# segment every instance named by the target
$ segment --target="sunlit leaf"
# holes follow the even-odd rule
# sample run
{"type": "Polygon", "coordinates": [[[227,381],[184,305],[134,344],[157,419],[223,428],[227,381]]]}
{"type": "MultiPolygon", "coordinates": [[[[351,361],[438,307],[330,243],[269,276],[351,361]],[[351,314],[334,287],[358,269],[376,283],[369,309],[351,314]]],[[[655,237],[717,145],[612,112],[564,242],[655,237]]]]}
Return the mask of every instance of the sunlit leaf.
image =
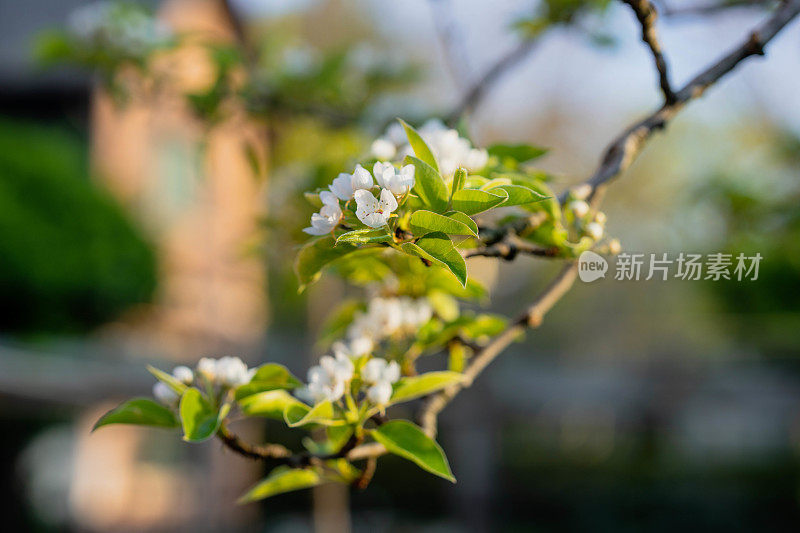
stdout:
{"type": "Polygon", "coordinates": [[[178,421],[173,411],[162,405],[148,398],[136,398],[123,403],[108,412],[99,419],[93,428],[93,431],[103,426],[114,424],[128,424],[172,428],[179,426],[178,421]]]}
{"type": "Polygon", "coordinates": [[[361,244],[389,242],[392,241],[392,236],[389,231],[387,226],[375,229],[369,228],[363,228],[348,232],[341,235],[336,239],[336,246],[347,243],[355,245],[361,244]]]}
{"type": "Polygon", "coordinates": [[[304,404],[305,410],[295,405],[288,406],[284,413],[284,419],[289,427],[299,427],[313,424],[327,426],[344,424],[345,420],[335,418],[335,412],[332,404],[329,400],[325,400],[308,409],[304,404]]]}
{"type": "Polygon", "coordinates": [[[415,167],[415,184],[413,190],[419,197],[425,205],[430,206],[435,212],[443,212],[447,209],[448,201],[448,193],[446,187],[442,178],[437,170],[421,160],[412,156],[407,156],[404,160],[404,164],[413,164],[415,167]]]}
{"type": "Polygon", "coordinates": [[[239,504],[247,503],[263,499],[279,494],[312,487],[318,484],[323,480],[316,470],[311,468],[295,469],[285,466],[280,466],[272,470],[268,476],[253,487],[238,500],[239,504]]]}
{"type": "Polygon", "coordinates": [[[195,388],[188,388],[181,398],[179,411],[184,432],[184,440],[190,442],[201,442],[212,438],[216,433],[222,421],[231,407],[227,403],[218,411],[212,406],[201,392],[195,388]]]}
{"type": "Polygon", "coordinates": [[[428,372],[418,376],[401,378],[394,386],[394,390],[390,400],[390,404],[394,404],[412,400],[424,396],[460,382],[463,380],[463,375],[455,372],[446,371],[428,372]]]}
{"type": "Polygon", "coordinates": [[[499,190],[505,191],[509,198],[502,204],[503,206],[522,205],[539,202],[548,198],[530,188],[521,185],[505,184],[489,189],[489,192],[497,194],[499,190]]]}
{"type": "Polygon", "coordinates": [[[318,279],[321,269],[331,262],[358,249],[357,247],[350,244],[341,244],[338,246],[334,246],[335,242],[332,236],[326,236],[312,241],[303,246],[297,256],[295,264],[295,271],[302,288],[318,279]]]}
{"type": "Polygon", "coordinates": [[[458,213],[471,222],[468,224],[459,219],[455,216],[451,217],[424,210],[420,210],[413,213],[410,218],[410,225],[412,232],[416,235],[421,236],[433,232],[440,232],[448,234],[461,235],[472,235],[477,237],[477,227],[471,219],[462,213],[458,213]]]}
{"type": "Polygon", "coordinates": [[[548,149],[525,144],[494,144],[488,148],[489,155],[498,157],[502,160],[508,158],[520,163],[528,161],[540,157],[548,152],[548,149]]]}
{"type": "Polygon", "coordinates": [[[401,247],[404,252],[410,255],[414,255],[420,257],[440,266],[447,268],[465,288],[467,275],[466,264],[463,258],[447,235],[443,233],[430,233],[421,238],[416,243],[404,243],[401,247]]]}
{"type": "Polygon", "coordinates": [[[386,447],[388,451],[412,461],[425,470],[450,481],[455,482],[447,460],[441,447],[417,426],[407,421],[401,420],[394,420],[380,426],[371,432],[372,437],[386,447]]]}
{"type": "Polygon", "coordinates": [[[187,389],[187,385],[180,381],[170,374],[156,368],[148,364],[147,370],[152,374],[160,381],[164,383],[174,392],[180,397],[187,389]]]}
{"type": "Polygon", "coordinates": [[[400,122],[404,128],[411,147],[418,159],[426,163],[439,175],[439,168],[435,158],[432,152],[420,135],[414,128],[402,120],[400,122]]]}
{"type": "Polygon", "coordinates": [[[476,189],[463,189],[453,195],[452,207],[454,210],[463,212],[468,215],[473,215],[487,210],[502,204],[507,198],[507,194],[504,190],[500,195],[500,190],[492,193],[476,189]]]}
{"type": "Polygon", "coordinates": [[[280,420],[284,420],[284,413],[291,408],[296,408],[305,413],[309,412],[310,408],[289,394],[286,390],[280,389],[261,392],[246,397],[238,402],[243,413],[249,416],[258,416],[280,420]]]}

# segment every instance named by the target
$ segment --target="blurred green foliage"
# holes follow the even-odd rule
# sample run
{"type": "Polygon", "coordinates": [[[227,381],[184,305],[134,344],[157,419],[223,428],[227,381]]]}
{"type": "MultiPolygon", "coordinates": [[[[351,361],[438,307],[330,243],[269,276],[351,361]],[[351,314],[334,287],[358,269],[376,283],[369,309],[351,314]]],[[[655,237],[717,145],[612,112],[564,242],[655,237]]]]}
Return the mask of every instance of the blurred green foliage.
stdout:
{"type": "Polygon", "coordinates": [[[153,251],[112,198],[89,182],[85,142],[62,127],[43,126],[0,119],[0,267],[0,331],[15,334],[79,332],[111,319],[133,304],[146,301],[152,296],[156,283],[156,259],[153,251]]]}

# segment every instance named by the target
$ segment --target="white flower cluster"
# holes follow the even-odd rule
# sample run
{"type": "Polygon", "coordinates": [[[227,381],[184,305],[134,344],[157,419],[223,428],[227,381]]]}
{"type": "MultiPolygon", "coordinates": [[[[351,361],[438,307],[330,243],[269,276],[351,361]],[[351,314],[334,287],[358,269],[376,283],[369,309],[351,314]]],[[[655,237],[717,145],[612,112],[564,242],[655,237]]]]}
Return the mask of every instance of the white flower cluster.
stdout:
{"type": "MultiPolygon", "coordinates": [[[[417,130],[430,149],[437,160],[440,171],[445,178],[450,178],[458,168],[463,167],[471,171],[482,169],[488,163],[488,154],[486,150],[473,148],[469,140],[459,136],[457,130],[448,128],[441,120],[431,119],[417,130]]],[[[413,151],[408,142],[403,126],[398,123],[393,123],[382,137],[375,140],[371,147],[372,154],[378,159],[385,160],[401,161],[407,155],[413,155],[413,151]]]]}
{"type": "Polygon", "coordinates": [[[173,37],[170,28],[141,9],[128,5],[111,2],[97,2],[80,7],[71,13],[68,20],[68,28],[73,35],[88,45],[110,47],[131,56],[139,56],[168,42],[173,37]]]}
{"type": "Polygon", "coordinates": [[[355,213],[360,221],[371,228],[379,228],[386,225],[391,215],[398,207],[397,196],[405,195],[414,187],[414,165],[406,165],[398,170],[391,162],[375,162],[373,171],[381,191],[377,199],[370,190],[375,187],[373,177],[368,170],[358,164],[352,174],[340,173],[329,186],[329,191],[321,191],[320,196],[323,206],[318,213],[314,213],[311,218],[311,226],[304,229],[307,234],[319,236],[332,232],[342,219],[343,214],[339,201],[349,201],[355,198],[356,206],[355,213]]]}
{"type": "Polygon", "coordinates": [[[371,350],[373,345],[381,340],[399,334],[403,335],[416,332],[418,328],[431,319],[433,311],[427,299],[413,299],[409,297],[399,297],[395,298],[374,298],[370,300],[366,312],[358,313],[348,328],[347,335],[352,352],[358,352],[356,346],[365,347],[369,345],[371,350]]]}
{"type": "Polygon", "coordinates": [[[583,232],[597,242],[604,236],[606,216],[603,212],[598,211],[590,221],[585,220],[591,210],[590,206],[586,201],[592,191],[589,185],[585,184],[574,188],[570,192],[571,200],[566,204],[565,209],[571,213],[575,219],[584,223],[583,232]]]}
{"type": "Polygon", "coordinates": [[[321,357],[320,364],[310,368],[307,375],[308,385],[295,391],[296,395],[303,400],[312,403],[316,403],[324,400],[335,401],[339,399],[344,395],[347,384],[353,377],[354,369],[353,363],[348,357],[341,353],[337,353],[335,357],[328,355],[321,357]]]}
{"type": "Polygon", "coordinates": [[[388,403],[393,392],[392,385],[400,379],[400,367],[396,361],[388,362],[384,359],[380,358],[373,358],[366,363],[361,371],[362,381],[370,387],[366,390],[366,398],[372,403],[381,406],[388,403]]]}
{"type": "MultiPolygon", "coordinates": [[[[210,384],[228,388],[232,388],[249,383],[257,369],[248,369],[247,365],[240,359],[236,357],[223,357],[219,359],[203,358],[198,362],[195,372],[185,366],[178,366],[173,369],[172,376],[186,385],[191,385],[197,376],[203,376],[210,384]]],[[[160,381],[153,386],[153,395],[160,402],[166,405],[174,405],[179,396],[167,385],[160,381]]]]}

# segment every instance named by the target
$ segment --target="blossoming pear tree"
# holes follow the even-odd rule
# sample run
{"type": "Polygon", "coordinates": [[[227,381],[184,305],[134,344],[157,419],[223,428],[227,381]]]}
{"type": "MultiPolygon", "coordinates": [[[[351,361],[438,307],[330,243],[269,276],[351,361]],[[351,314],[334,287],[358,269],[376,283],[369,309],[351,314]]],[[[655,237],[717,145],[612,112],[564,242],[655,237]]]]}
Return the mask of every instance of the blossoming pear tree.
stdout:
{"type": "MultiPolygon", "coordinates": [[[[149,367],[156,380],[152,398],[138,398],[125,402],[102,417],[94,428],[117,423],[171,428],[190,444],[216,438],[233,451],[271,466],[268,475],[240,498],[243,503],[328,482],[366,487],[381,455],[396,455],[445,480],[456,481],[443,449],[435,440],[438,415],[458,393],[468,387],[493,360],[528,329],[538,327],[548,312],[570,288],[577,275],[576,259],[584,250],[615,254],[620,243],[605,236],[606,217],[598,208],[609,183],[625,171],[654,133],[662,129],[686,105],[749,57],[763,55],[766,44],[800,13],[800,0],[785,0],[741,42],[679,88],[673,87],[655,27],[656,12],[649,0],[625,0],[642,28],[642,39],[652,54],[662,96],[660,107],[623,131],[609,146],[595,171],[580,184],[555,194],[547,174],[532,165],[545,151],[530,145],[498,144],[482,149],[436,119],[415,128],[400,120],[371,143],[371,154],[332,174],[326,184],[303,195],[315,211],[303,231],[310,236],[296,255],[295,270],[301,290],[324,275],[336,275],[362,290],[364,299],[346,301],[333,310],[322,337],[331,350],[301,379],[276,362],[249,368],[239,358],[201,359],[194,370],[181,365],[169,372],[149,367]],[[467,259],[478,256],[512,261],[520,253],[562,262],[561,271],[515,319],[463,309],[462,302],[484,303],[487,290],[469,275],[467,259]],[[305,436],[300,450],[278,443],[248,443],[229,429],[232,416],[272,419],[305,436]],[[420,373],[416,364],[421,357],[447,353],[447,367],[420,373]],[[405,419],[397,406],[411,402],[420,406],[414,419],[405,419]]],[[[509,61],[504,59],[470,90],[458,109],[470,108],[509,61]]],[[[548,1],[550,24],[571,21],[581,3],[573,10],[548,1]]],[[[526,22],[532,38],[542,31],[541,19],[526,22]]],[[[93,42],[77,50],[95,50],[93,42]]],[[[202,102],[215,102],[211,93],[202,102]]]]}

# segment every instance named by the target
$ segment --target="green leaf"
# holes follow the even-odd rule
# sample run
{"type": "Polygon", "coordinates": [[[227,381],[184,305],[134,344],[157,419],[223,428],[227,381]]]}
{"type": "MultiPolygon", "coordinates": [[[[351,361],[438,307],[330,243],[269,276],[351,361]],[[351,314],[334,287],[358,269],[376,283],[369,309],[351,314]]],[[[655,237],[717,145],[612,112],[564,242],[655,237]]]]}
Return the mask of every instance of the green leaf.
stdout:
{"type": "MultiPolygon", "coordinates": [[[[473,228],[474,222],[467,224],[454,217],[445,216],[426,210],[421,210],[413,213],[410,218],[410,226],[414,235],[421,236],[433,232],[440,232],[448,234],[461,235],[472,235],[478,237],[477,232],[473,228]]],[[[461,213],[464,217],[469,218],[461,213]]]]}
{"type": "Polygon", "coordinates": [[[218,429],[220,424],[229,411],[230,405],[226,404],[217,412],[197,388],[188,388],[181,398],[179,410],[184,432],[184,440],[190,442],[202,442],[213,437],[218,429]]]}
{"type": "Polygon", "coordinates": [[[314,282],[319,277],[321,269],[329,263],[358,249],[357,247],[349,244],[342,244],[338,246],[334,246],[335,242],[333,237],[327,236],[322,238],[313,240],[302,247],[296,258],[295,267],[296,274],[301,285],[301,290],[307,285],[314,282]]]}
{"type": "Polygon", "coordinates": [[[148,398],[135,398],[124,403],[111,410],[101,417],[94,426],[92,430],[93,431],[103,426],[114,424],[127,424],[151,426],[171,428],[178,426],[178,421],[173,412],[166,407],[148,398]]]}
{"type": "Polygon", "coordinates": [[[254,394],[246,397],[238,402],[241,408],[243,413],[249,416],[258,416],[280,420],[284,420],[284,413],[293,408],[301,410],[306,413],[310,410],[307,406],[282,389],[275,389],[254,394]]]}
{"type": "Polygon", "coordinates": [[[456,482],[443,451],[437,443],[426,435],[419,427],[407,421],[401,420],[394,420],[380,426],[371,432],[373,438],[386,447],[389,452],[405,458],[415,463],[425,470],[450,481],[456,482]]]}
{"type": "Polygon", "coordinates": [[[418,159],[425,162],[435,171],[438,176],[439,170],[436,160],[428,146],[416,130],[411,126],[401,119],[398,119],[403,126],[405,130],[409,143],[418,159]]]}
{"type": "Polygon", "coordinates": [[[164,383],[179,396],[183,395],[187,388],[187,385],[180,381],[170,374],[169,374],[150,365],[148,365],[146,369],[160,381],[164,383]]]}
{"type": "Polygon", "coordinates": [[[448,217],[458,221],[468,226],[472,232],[473,236],[479,237],[478,232],[478,228],[477,223],[464,213],[459,211],[451,211],[444,214],[448,217]]]}
{"type": "Polygon", "coordinates": [[[417,256],[444,267],[448,269],[456,277],[463,287],[465,287],[467,276],[466,264],[460,253],[456,250],[448,236],[444,233],[434,232],[426,235],[418,240],[416,244],[408,242],[401,245],[402,250],[407,254],[417,256]]]}
{"type": "Polygon", "coordinates": [[[348,232],[341,235],[336,239],[336,246],[347,243],[356,245],[361,244],[389,242],[392,241],[392,235],[388,232],[388,227],[384,226],[384,227],[375,229],[369,228],[363,228],[348,232]]]}
{"type": "Polygon", "coordinates": [[[525,162],[540,157],[549,151],[544,148],[523,144],[495,144],[488,148],[489,155],[498,157],[502,160],[508,158],[520,163],[525,162]]]}
{"type": "Polygon", "coordinates": [[[501,194],[488,192],[475,189],[463,189],[453,195],[452,209],[463,212],[468,215],[473,215],[488,210],[501,204],[507,199],[507,195],[504,190],[501,194]]]}
{"type": "Polygon", "coordinates": [[[260,366],[249,383],[237,387],[235,391],[235,399],[238,401],[251,395],[265,391],[269,391],[277,389],[293,389],[303,384],[295,377],[282,365],[271,363],[260,366]]]}
{"type": "Polygon", "coordinates": [[[304,404],[300,404],[305,408],[305,410],[296,406],[288,406],[284,413],[284,419],[289,427],[299,427],[313,424],[327,426],[345,424],[344,420],[334,418],[335,412],[332,404],[329,400],[325,400],[308,409],[304,404]]]}
{"type": "Polygon", "coordinates": [[[415,184],[413,190],[420,198],[424,204],[431,207],[435,212],[442,212],[447,209],[448,201],[448,195],[446,187],[442,178],[437,170],[421,160],[412,156],[407,156],[404,160],[404,164],[413,164],[415,167],[415,184]]]}
{"type": "Polygon", "coordinates": [[[279,494],[312,487],[319,484],[322,480],[319,474],[316,470],[308,468],[304,469],[295,469],[285,466],[279,466],[272,471],[268,476],[253,487],[238,500],[239,504],[247,503],[267,498],[279,494]]]}
{"type": "Polygon", "coordinates": [[[506,185],[502,185],[489,189],[489,192],[495,193],[499,190],[505,191],[508,195],[508,199],[503,203],[503,207],[517,205],[523,205],[544,200],[548,198],[527,187],[519,185],[508,184],[506,185]]]}
{"type": "Polygon", "coordinates": [[[451,189],[450,201],[452,201],[452,196],[457,192],[463,189],[467,179],[468,173],[466,169],[462,168],[458,168],[455,173],[452,184],[451,189]]]}
{"type": "Polygon", "coordinates": [[[390,405],[415,399],[429,394],[460,382],[463,380],[463,375],[457,372],[441,371],[424,373],[418,376],[401,378],[394,386],[394,391],[390,400],[390,405]]]}

